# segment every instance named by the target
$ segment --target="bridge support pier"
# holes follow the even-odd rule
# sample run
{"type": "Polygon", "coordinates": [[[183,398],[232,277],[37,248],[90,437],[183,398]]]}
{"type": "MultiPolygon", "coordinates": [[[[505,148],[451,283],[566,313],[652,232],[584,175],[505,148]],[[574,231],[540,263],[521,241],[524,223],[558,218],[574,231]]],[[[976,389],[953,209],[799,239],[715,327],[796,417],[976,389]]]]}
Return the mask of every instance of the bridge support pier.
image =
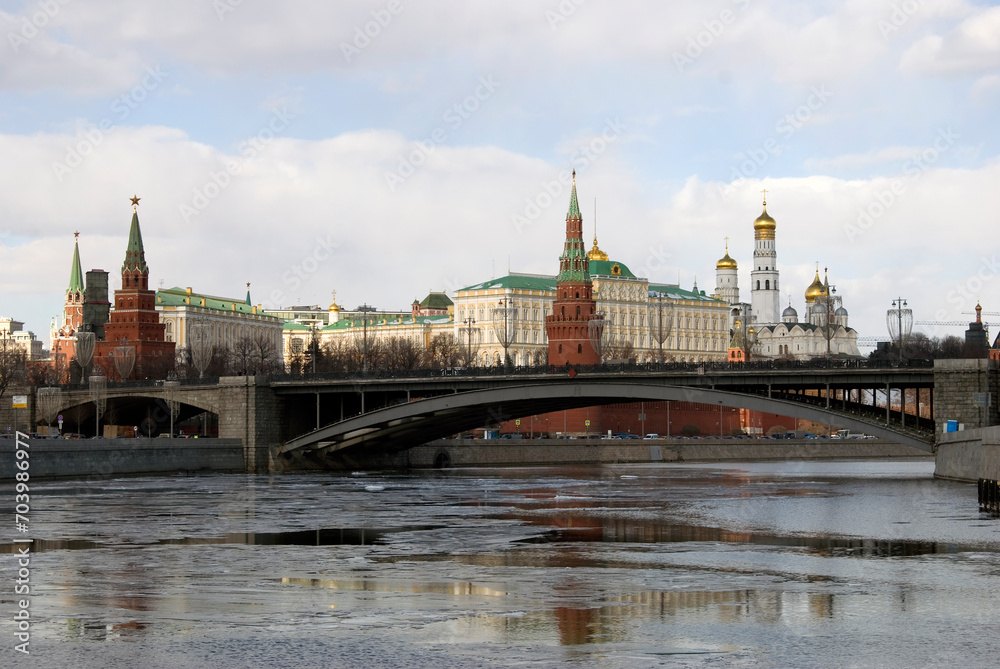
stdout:
{"type": "Polygon", "coordinates": [[[997,405],[1000,375],[997,361],[985,359],[939,359],[934,362],[934,392],[932,398],[932,411],[939,433],[944,431],[947,420],[956,420],[967,429],[992,426],[998,423],[997,405]],[[988,398],[988,402],[976,401],[988,398]]]}
{"type": "Polygon", "coordinates": [[[270,387],[266,377],[221,377],[219,386],[229,386],[220,394],[219,421],[219,437],[224,438],[237,438],[243,442],[244,460],[247,473],[265,473],[271,469],[272,454],[280,446],[280,404],[270,387]]]}

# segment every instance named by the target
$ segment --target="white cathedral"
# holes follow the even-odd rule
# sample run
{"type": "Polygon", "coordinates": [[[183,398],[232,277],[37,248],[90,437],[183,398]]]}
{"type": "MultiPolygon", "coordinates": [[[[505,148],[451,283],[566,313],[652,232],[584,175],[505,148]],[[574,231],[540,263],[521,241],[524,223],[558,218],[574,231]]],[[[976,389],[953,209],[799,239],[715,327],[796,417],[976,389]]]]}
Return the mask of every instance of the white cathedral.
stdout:
{"type": "Polygon", "coordinates": [[[716,296],[729,304],[731,338],[730,360],[753,358],[805,360],[816,357],[861,358],[857,343],[857,332],[848,326],[848,313],[828,278],[820,280],[818,266],[814,280],[805,291],[805,318],[800,321],[798,313],[790,304],[781,311],[779,276],[776,258],[775,233],[776,221],[767,213],[765,198],[762,213],[754,222],[755,243],[754,264],[751,274],[751,303],[740,303],[737,262],[728,254],[728,240],[725,255],[716,263],[716,296]]]}

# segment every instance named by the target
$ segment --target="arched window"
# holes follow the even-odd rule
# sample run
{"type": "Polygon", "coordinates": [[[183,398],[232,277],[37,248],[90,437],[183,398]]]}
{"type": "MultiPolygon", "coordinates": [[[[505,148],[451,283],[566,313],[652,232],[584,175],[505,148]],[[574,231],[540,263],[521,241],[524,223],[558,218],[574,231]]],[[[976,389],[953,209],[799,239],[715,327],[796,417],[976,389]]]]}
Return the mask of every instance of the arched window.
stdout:
{"type": "Polygon", "coordinates": [[[562,344],[559,344],[558,347],[558,353],[562,354],[562,344]]]}
{"type": "Polygon", "coordinates": [[[578,344],[578,353],[581,353],[582,355],[582,344],[578,344]]]}
{"type": "Polygon", "coordinates": [[[766,280],[765,283],[765,289],[768,290],[770,289],[770,284],[769,280],[766,280]]]}
{"type": "Polygon", "coordinates": [[[579,317],[581,314],[581,308],[582,307],[578,306],[576,308],[576,315],[579,317]]]}
{"type": "Polygon", "coordinates": [[[761,281],[757,280],[756,285],[756,289],[760,289],[760,282],[761,281]]]}

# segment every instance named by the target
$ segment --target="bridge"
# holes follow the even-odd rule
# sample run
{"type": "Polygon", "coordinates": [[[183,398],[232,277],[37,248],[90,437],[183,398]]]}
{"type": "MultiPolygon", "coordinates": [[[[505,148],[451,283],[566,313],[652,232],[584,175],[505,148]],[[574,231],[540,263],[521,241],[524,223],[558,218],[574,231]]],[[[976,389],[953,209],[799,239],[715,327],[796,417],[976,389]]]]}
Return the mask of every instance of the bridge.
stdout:
{"type": "MultiPolygon", "coordinates": [[[[375,456],[383,456],[442,437],[520,417],[564,409],[638,401],[681,401],[770,412],[844,427],[932,451],[938,422],[952,418],[972,427],[997,424],[997,362],[987,360],[937,360],[933,365],[871,366],[866,361],[802,363],[696,364],[602,367],[575,370],[536,368],[517,369],[415,370],[375,376],[317,375],[187,380],[169,393],[181,405],[178,420],[207,411],[218,424],[218,436],[243,439],[248,471],[266,471],[278,461],[305,459],[327,467],[355,466],[375,456]],[[993,393],[988,407],[975,406],[972,396],[993,393]]],[[[121,424],[154,423],[159,431],[169,420],[166,389],[158,382],[113,384],[107,391],[108,411],[117,414],[121,424]]],[[[92,401],[86,388],[64,388],[59,399],[60,411],[77,408],[78,421],[93,423],[92,401]]]]}

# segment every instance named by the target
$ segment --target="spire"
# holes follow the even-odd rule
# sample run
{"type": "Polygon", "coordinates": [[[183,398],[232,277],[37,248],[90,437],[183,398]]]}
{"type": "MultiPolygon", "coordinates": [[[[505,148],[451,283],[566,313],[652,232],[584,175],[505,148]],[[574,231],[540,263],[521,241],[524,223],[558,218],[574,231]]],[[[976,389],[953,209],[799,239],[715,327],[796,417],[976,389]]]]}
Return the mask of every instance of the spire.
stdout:
{"type": "Polygon", "coordinates": [[[583,239],[582,224],[582,217],[579,207],[575,181],[575,169],[573,175],[573,183],[569,210],[566,217],[566,235],[563,253],[560,257],[560,272],[556,282],[572,281],[590,284],[589,265],[587,251],[583,239]]]}
{"type": "Polygon", "coordinates": [[[579,207],[575,179],[575,168],[572,174],[572,185],[570,207],[567,215],[567,219],[574,218],[581,219],[582,217],[579,207]]]}
{"type": "Polygon", "coordinates": [[[594,233],[593,248],[587,253],[588,260],[608,261],[609,257],[605,252],[601,250],[598,244],[597,231],[596,200],[596,196],[594,202],[594,233]]]}
{"type": "Polygon", "coordinates": [[[245,303],[248,305],[252,305],[250,291],[250,282],[247,282],[246,287],[247,285],[247,291],[245,303]]]}
{"type": "Polygon", "coordinates": [[[79,292],[82,293],[84,290],[84,283],[79,254],[78,240],[79,232],[74,232],[75,241],[74,252],[71,267],[71,273],[67,294],[79,292]]]}
{"type": "Polygon", "coordinates": [[[133,207],[134,207],[125,259],[123,264],[122,271],[138,270],[143,273],[148,273],[148,268],[145,261],[144,254],[144,250],[136,207],[139,198],[132,197],[133,207]]]}
{"type": "Polygon", "coordinates": [[[976,313],[976,323],[982,323],[981,318],[982,308],[978,300],[977,301],[977,305],[975,309],[976,313]]]}

